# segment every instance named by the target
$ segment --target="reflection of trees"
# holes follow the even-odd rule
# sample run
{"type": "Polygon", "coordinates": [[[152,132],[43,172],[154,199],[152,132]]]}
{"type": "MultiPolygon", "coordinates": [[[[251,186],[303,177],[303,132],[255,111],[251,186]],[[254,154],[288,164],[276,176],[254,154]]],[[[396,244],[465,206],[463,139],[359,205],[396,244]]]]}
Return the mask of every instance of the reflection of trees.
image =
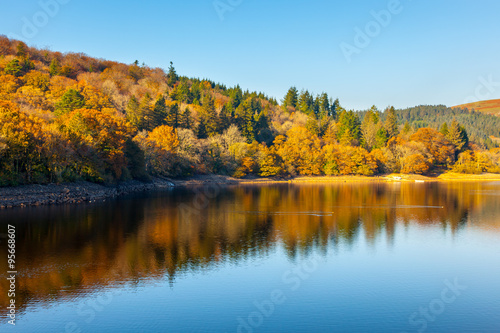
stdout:
{"type": "MultiPolygon", "coordinates": [[[[480,218],[482,226],[499,229],[500,225],[494,217],[498,215],[500,196],[495,195],[496,188],[486,184],[466,183],[387,184],[383,183],[359,184],[353,182],[329,185],[284,185],[236,187],[222,193],[199,211],[184,213],[181,203],[191,206],[196,194],[187,190],[177,190],[174,195],[153,195],[147,198],[114,201],[97,205],[40,208],[2,212],[2,222],[15,223],[17,227],[17,263],[20,274],[18,278],[18,305],[33,300],[40,301],[69,296],[122,281],[140,281],[144,278],[167,277],[173,282],[179,274],[211,268],[223,263],[237,263],[245,259],[265,256],[277,246],[283,247],[290,258],[316,251],[323,253],[341,243],[353,246],[360,236],[373,245],[383,233],[391,244],[397,224],[441,225],[455,233],[480,218]]],[[[8,302],[6,279],[0,281],[0,303],[4,309],[8,302]]],[[[2,260],[0,266],[2,272],[7,271],[6,262],[2,260]]],[[[3,245],[0,256],[6,256],[3,245]]]]}

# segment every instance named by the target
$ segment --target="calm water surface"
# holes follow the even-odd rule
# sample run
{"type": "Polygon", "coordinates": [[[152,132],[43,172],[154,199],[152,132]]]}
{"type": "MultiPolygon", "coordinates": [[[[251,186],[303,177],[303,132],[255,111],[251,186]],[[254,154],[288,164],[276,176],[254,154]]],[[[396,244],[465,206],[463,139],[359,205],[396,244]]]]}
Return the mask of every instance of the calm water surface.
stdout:
{"type": "MultiPolygon", "coordinates": [[[[180,189],[84,205],[32,208],[0,211],[0,232],[5,234],[9,222],[17,227],[17,298],[18,314],[15,328],[6,323],[7,290],[7,259],[0,259],[1,332],[500,332],[500,183],[386,183],[240,186],[221,188],[180,189]]],[[[0,258],[6,258],[6,239],[1,237],[0,258]]]]}

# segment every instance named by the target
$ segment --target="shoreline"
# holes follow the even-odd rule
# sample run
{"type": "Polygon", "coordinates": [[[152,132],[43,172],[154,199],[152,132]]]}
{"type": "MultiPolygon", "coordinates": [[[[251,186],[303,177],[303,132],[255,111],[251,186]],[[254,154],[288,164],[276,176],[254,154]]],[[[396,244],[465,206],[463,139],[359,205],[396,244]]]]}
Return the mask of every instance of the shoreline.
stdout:
{"type": "Polygon", "coordinates": [[[102,200],[128,194],[175,187],[173,183],[167,180],[157,178],[153,178],[149,183],[134,180],[123,182],[116,185],[109,186],[93,183],[81,181],[82,182],[55,184],[41,185],[35,184],[12,187],[0,187],[0,210],[17,207],[69,204],[75,204],[87,202],[91,203],[102,200]]]}
{"type": "Polygon", "coordinates": [[[185,179],[167,179],[153,178],[151,182],[144,182],[135,180],[123,182],[113,186],[109,186],[87,182],[80,182],[60,184],[36,185],[36,184],[13,187],[0,187],[0,209],[19,207],[50,205],[89,203],[128,194],[180,187],[193,187],[213,184],[224,185],[232,185],[293,184],[330,183],[391,182],[471,182],[500,181],[500,174],[488,174],[474,175],[445,173],[436,177],[431,177],[416,175],[409,175],[395,174],[376,176],[301,176],[289,178],[248,178],[240,179],[227,176],[215,175],[199,175],[185,179]]]}
{"type": "Polygon", "coordinates": [[[392,174],[376,176],[301,176],[286,178],[242,178],[240,179],[227,176],[213,175],[200,175],[192,177],[188,179],[171,179],[170,181],[177,187],[186,187],[213,184],[238,185],[259,184],[279,184],[290,183],[294,184],[303,183],[328,183],[351,182],[432,182],[469,181],[473,182],[496,181],[500,181],[500,174],[482,174],[478,175],[449,173],[445,173],[435,177],[417,175],[399,174],[392,174]]]}

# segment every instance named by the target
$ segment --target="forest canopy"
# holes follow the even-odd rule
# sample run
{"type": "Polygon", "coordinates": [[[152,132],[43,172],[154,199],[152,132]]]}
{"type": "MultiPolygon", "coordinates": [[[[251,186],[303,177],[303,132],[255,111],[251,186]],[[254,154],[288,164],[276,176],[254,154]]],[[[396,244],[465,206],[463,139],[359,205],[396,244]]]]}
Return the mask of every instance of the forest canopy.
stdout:
{"type": "Polygon", "coordinates": [[[185,177],[197,174],[223,174],[238,177],[253,175],[264,177],[306,175],[371,175],[394,172],[424,174],[433,174],[448,170],[466,173],[500,172],[500,152],[494,139],[500,136],[500,119],[465,109],[451,109],[444,106],[423,106],[402,110],[390,106],[383,110],[373,107],[364,111],[345,110],[337,99],[325,92],[317,94],[291,87],[280,102],[262,93],[244,90],[238,85],[231,87],[207,79],[189,78],[177,73],[172,62],[167,70],[151,68],[137,61],[128,64],[93,58],[81,53],[63,53],[30,47],[22,42],[0,36],[0,185],[11,185],[84,180],[109,183],[130,179],[147,180],[150,176],[185,177]]]}

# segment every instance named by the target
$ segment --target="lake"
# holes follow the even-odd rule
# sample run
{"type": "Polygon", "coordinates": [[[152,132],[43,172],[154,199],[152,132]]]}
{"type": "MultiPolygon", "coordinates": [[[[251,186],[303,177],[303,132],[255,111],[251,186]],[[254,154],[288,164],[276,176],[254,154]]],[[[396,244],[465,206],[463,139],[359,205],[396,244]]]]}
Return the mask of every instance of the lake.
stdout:
{"type": "Polygon", "coordinates": [[[500,182],[466,183],[374,183],[279,184],[218,187],[178,188],[161,192],[130,196],[91,204],[0,210],[2,228],[0,271],[1,332],[348,332],[500,332],[500,182]],[[16,227],[17,284],[16,289],[16,328],[7,323],[8,288],[6,235],[8,223],[16,227]]]}

